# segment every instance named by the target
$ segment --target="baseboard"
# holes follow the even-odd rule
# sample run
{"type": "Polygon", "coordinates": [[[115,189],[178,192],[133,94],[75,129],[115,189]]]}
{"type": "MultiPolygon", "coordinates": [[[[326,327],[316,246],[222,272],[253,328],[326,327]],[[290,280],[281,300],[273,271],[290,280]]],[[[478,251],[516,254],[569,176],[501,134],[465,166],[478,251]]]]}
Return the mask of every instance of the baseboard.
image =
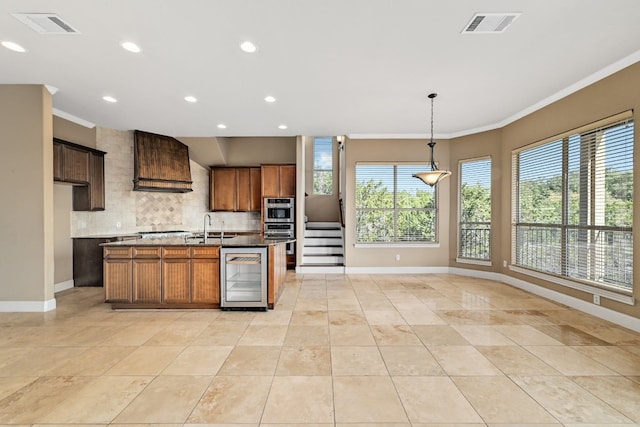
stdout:
{"type": "Polygon", "coordinates": [[[345,274],[440,274],[449,272],[449,267],[440,267],[434,266],[432,267],[345,267],[345,274]]]}
{"type": "Polygon", "coordinates": [[[603,307],[541,286],[530,283],[520,279],[499,273],[481,271],[456,268],[451,268],[450,273],[488,279],[498,281],[567,306],[635,331],[640,333],[640,318],[638,318],[603,307]]]}
{"type": "Polygon", "coordinates": [[[73,288],[74,286],[74,280],[72,279],[66,281],[54,284],[54,293],[56,293],[73,288]]]}
{"type": "Polygon", "coordinates": [[[47,312],[56,309],[56,302],[55,297],[51,299],[46,301],[0,301],[0,312],[47,312]]]}

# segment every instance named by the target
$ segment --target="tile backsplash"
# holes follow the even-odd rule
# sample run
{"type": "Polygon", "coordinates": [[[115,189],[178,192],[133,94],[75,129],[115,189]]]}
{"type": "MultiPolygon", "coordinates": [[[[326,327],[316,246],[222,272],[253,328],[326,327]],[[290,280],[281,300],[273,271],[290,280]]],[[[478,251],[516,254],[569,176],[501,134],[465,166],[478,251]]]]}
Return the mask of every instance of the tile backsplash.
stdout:
{"type": "MultiPolygon", "coordinates": [[[[194,191],[186,193],[170,193],[133,191],[134,136],[133,131],[121,131],[105,128],[96,128],[96,148],[106,152],[105,161],[105,210],[96,212],[71,212],[71,237],[94,235],[135,233],[141,231],[185,230],[192,231],[202,230],[204,214],[208,211],[209,195],[209,170],[192,161],[190,165],[194,191]]],[[[218,229],[223,220],[225,229],[239,231],[260,230],[260,213],[242,213],[216,212],[212,214],[214,222],[213,229],[218,229]]]]}

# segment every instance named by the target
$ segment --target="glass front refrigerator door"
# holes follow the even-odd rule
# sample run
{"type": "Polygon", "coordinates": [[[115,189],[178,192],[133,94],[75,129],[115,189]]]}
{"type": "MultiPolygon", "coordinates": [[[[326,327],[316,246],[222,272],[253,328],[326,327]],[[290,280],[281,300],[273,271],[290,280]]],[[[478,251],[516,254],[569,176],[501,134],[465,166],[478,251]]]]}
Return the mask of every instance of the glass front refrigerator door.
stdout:
{"type": "Polygon", "coordinates": [[[267,264],[266,253],[266,248],[222,248],[221,253],[222,260],[221,289],[221,308],[260,307],[267,308],[266,269],[267,264]]]}

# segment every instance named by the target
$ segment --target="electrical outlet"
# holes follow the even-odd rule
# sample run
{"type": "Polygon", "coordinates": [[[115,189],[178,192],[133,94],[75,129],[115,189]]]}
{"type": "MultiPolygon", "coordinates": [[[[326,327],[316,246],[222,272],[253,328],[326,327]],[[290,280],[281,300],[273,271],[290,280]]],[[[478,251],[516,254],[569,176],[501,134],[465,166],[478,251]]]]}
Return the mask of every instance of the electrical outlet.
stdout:
{"type": "Polygon", "coordinates": [[[117,229],[121,228],[121,223],[122,222],[118,221],[116,223],[116,228],[119,228],[117,229]]]}
{"type": "Polygon", "coordinates": [[[505,267],[506,269],[507,265],[507,260],[503,260],[503,267],[505,267]]]}
{"type": "Polygon", "coordinates": [[[396,254],[395,256],[395,260],[398,261],[400,261],[400,254],[396,254]]]}
{"type": "Polygon", "coordinates": [[[593,303],[597,305],[600,305],[600,295],[595,295],[594,293],[593,298],[593,303]]]}

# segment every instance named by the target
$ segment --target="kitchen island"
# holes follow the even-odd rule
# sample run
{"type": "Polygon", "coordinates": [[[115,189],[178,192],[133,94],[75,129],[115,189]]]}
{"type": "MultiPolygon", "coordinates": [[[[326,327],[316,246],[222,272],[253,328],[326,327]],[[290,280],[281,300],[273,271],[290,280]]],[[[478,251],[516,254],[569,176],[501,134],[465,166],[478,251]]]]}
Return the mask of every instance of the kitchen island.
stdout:
{"type": "Polygon", "coordinates": [[[105,301],[111,304],[113,309],[130,308],[181,308],[203,309],[220,307],[220,248],[267,248],[267,295],[268,307],[273,309],[282,291],[286,272],[286,245],[294,239],[269,239],[259,235],[239,236],[228,238],[210,238],[204,243],[202,237],[178,237],[151,239],[141,239],[102,243],[103,250],[105,301]]]}

